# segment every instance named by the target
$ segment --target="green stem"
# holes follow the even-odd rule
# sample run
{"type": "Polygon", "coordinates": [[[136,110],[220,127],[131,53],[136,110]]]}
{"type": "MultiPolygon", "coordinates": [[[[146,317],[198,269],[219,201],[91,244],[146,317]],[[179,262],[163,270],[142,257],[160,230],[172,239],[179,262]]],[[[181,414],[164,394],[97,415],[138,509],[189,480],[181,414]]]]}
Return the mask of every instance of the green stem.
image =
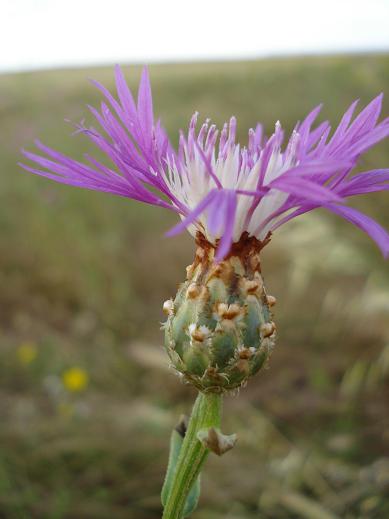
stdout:
{"type": "Polygon", "coordinates": [[[197,438],[197,434],[200,430],[213,427],[220,428],[222,397],[220,394],[212,393],[207,394],[199,393],[193,408],[188,428],[181,449],[177,463],[172,486],[164,510],[163,519],[182,519],[186,500],[193,484],[196,480],[207,457],[209,451],[197,438]]]}

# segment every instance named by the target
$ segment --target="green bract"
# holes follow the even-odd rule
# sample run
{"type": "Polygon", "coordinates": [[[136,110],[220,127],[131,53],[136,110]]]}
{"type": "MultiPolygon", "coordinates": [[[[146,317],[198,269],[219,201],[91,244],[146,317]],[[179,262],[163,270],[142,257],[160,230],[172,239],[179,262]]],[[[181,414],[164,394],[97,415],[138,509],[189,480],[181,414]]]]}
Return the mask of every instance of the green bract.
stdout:
{"type": "Polygon", "coordinates": [[[187,281],[180,286],[175,299],[166,301],[163,308],[169,316],[165,326],[165,346],[173,366],[186,380],[202,392],[224,392],[239,388],[264,365],[272,350],[275,339],[275,328],[270,309],[276,300],[266,294],[260,270],[259,252],[265,243],[244,234],[238,243],[234,244],[228,257],[218,264],[214,260],[215,248],[206,241],[202,235],[198,235],[197,240],[198,246],[194,262],[187,269],[187,281]]]}

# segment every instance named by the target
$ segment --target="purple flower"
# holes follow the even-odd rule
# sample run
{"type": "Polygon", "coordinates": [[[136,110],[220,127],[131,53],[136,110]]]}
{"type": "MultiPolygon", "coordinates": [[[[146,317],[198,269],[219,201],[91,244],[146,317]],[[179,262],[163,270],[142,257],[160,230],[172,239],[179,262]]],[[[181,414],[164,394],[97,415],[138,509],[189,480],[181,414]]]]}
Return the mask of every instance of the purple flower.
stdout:
{"type": "Polygon", "coordinates": [[[356,210],[344,204],[347,197],[389,189],[389,169],[378,169],[350,175],[361,155],[375,144],[389,135],[389,117],[378,123],[382,100],[382,94],[377,97],[352,120],[357,101],[350,106],[331,136],[329,122],[324,122],[312,128],[321,107],[317,107],[301,122],[297,123],[287,143],[283,147],[284,135],[280,122],[276,123],[274,133],[268,138],[264,137],[261,124],[249,130],[247,146],[242,147],[235,141],[236,121],[234,117],[219,130],[207,120],[198,129],[196,112],[191,119],[187,135],[181,131],[178,150],[174,150],[159,120],[154,119],[150,84],[147,69],[143,70],[136,104],[120,69],[116,67],[117,100],[100,83],[94,82],[105,98],[99,110],[89,107],[101,130],[79,124],[77,132],[85,134],[113,163],[110,168],[86,154],[86,163],[78,162],[38,142],[37,146],[44,155],[23,151],[23,155],[38,166],[21,165],[26,170],[62,183],[115,194],[173,210],[179,214],[181,221],[168,234],[176,234],[186,228],[194,235],[199,232],[217,248],[216,260],[220,260],[227,255],[233,242],[239,241],[244,232],[263,241],[276,229],[293,218],[321,206],[350,221],[370,235],[376,242],[385,256],[389,256],[389,235],[378,223],[356,210]]]}

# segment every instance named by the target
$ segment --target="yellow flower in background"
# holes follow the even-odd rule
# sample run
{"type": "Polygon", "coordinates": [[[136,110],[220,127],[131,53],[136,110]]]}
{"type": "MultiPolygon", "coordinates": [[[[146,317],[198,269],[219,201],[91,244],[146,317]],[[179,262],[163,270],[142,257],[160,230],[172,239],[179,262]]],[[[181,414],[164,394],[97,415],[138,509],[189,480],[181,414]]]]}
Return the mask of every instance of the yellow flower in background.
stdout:
{"type": "Polygon", "coordinates": [[[89,377],[87,372],[81,368],[77,367],[73,367],[68,369],[63,373],[62,378],[64,385],[68,391],[73,392],[79,392],[83,390],[87,387],[89,381],[89,377]]]}
{"type": "Polygon", "coordinates": [[[21,364],[26,365],[28,365],[32,363],[36,358],[38,353],[36,344],[32,342],[25,342],[21,344],[20,345],[17,349],[16,355],[21,364]]]}

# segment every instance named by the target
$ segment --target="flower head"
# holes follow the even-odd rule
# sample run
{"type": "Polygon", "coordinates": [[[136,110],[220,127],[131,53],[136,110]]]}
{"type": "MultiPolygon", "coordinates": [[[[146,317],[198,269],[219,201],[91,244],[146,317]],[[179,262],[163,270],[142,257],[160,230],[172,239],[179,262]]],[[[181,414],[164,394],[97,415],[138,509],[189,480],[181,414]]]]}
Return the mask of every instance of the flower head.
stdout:
{"type": "Polygon", "coordinates": [[[24,365],[28,365],[32,363],[36,358],[38,354],[38,352],[36,344],[32,342],[25,342],[21,344],[20,344],[17,350],[17,356],[20,363],[24,365]]]}
{"type": "Polygon", "coordinates": [[[73,367],[66,370],[62,375],[63,383],[66,388],[69,392],[79,392],[84,390],[87,386],[89,381],[89,377],[87,372],[83,369],[78,367],[73,367]]]}
{"type": "Polygon", "coordinates": [[[36,167],[22,165],[26,170],[62,183],[115,194],[170,209],[178,213],[181,220],[168,234],[176,234],[187,228],[195,236],[198,232],[217,249],[216,259],[221,260],[228,254],[234,242],[239,242],[242,236],[252,236],[265,243],[272,232],[288,221],[315,208],[322,207],[348,220],[369,234],[376,242],[385,256],[389,255],[389,234],[375,221],[345,204],[347,197],[389,189],[389,169],[375,169],[352,175],[352,171],[362,154],[375,144],[389,135],[389,117],[378,123],[383,95],[378,96],[352,120],[357,101],[351,105],[332,134],[329,122],[324,122],[313,128],[313,124],[320,110],[320,105],[311,111],[302,122],[297,123],[287,143],[280,122],[275,123],[275,132],[267,139],[260,124],[249,130],[247,146],[242,146],[236,142],[236,120],[233,116],[220,130],[208,120],[199,126],[197,112],[191,118],[187,134],[181,133],[177,151],[173,148],[159,120],[154,119],[150,84],[147,69],[143,70],[136,104],[120,69],[116,67],[117,100],[101,83],[93,82],[105,97],[99,110],[89,107],[101,130],[79,124],[76,131],[84,134],[113,162],[110,168],[87,154],[85,163],[78,162],[38,142],[37,146],[43,155],[23,151],[25,157],[35,163],[36,167]]]}

